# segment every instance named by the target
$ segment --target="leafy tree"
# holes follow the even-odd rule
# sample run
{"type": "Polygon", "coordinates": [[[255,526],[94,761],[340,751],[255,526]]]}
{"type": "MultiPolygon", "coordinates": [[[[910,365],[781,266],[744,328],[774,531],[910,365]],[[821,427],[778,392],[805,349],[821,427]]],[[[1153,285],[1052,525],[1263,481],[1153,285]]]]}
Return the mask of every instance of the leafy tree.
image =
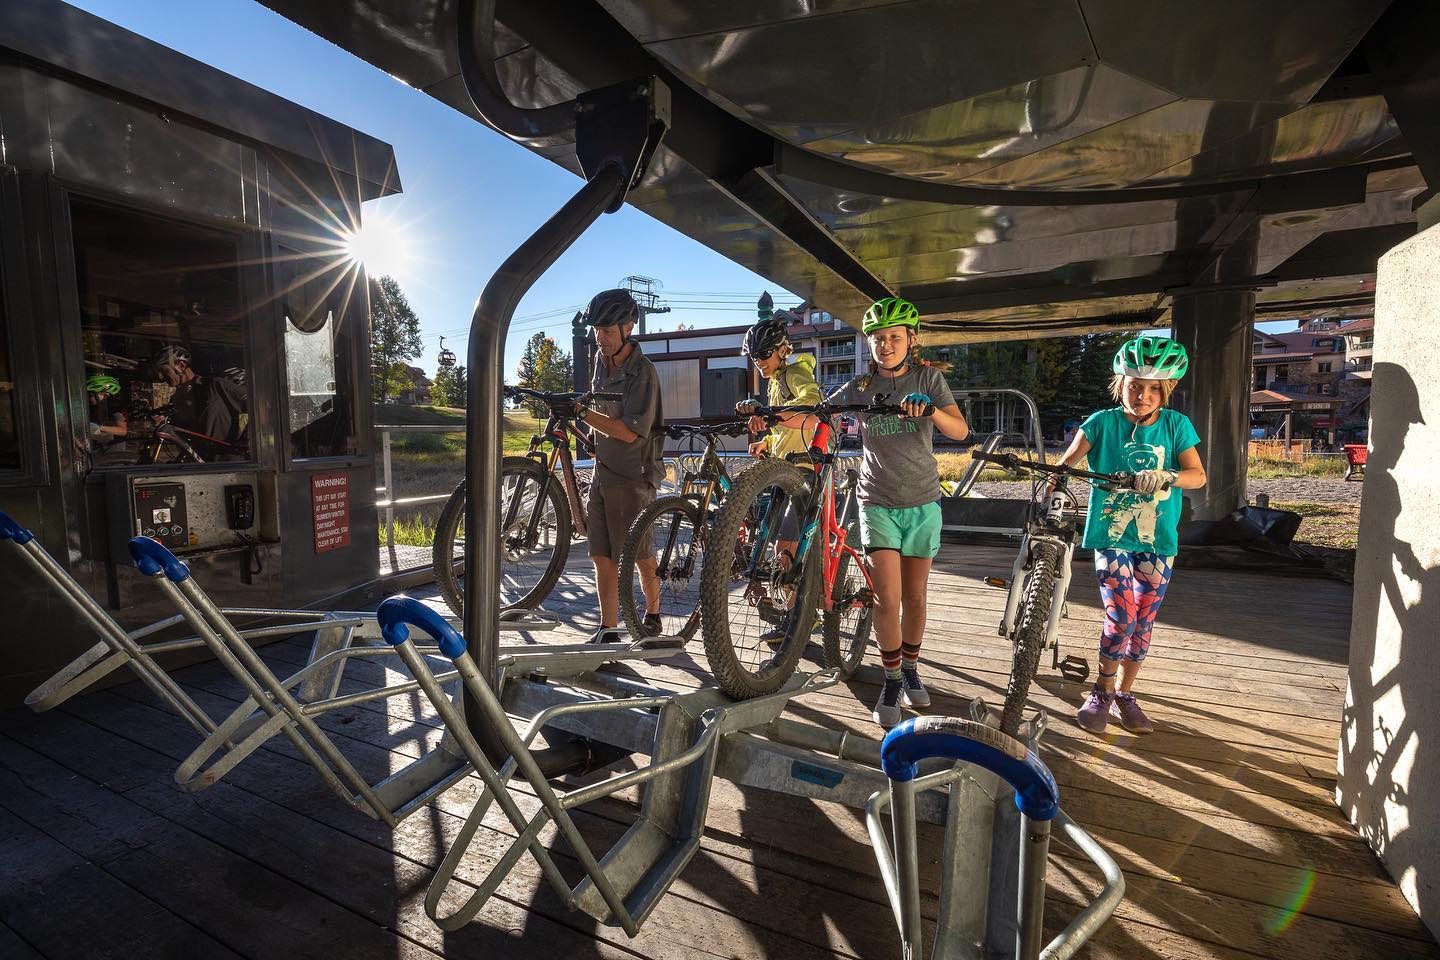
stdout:
{"type": "Polygon", "coordinates": [[[465,366],[456,366],[448,368],[442,367],[438,370],[431,387],[433,402],[439,405],[462,408],[466,406],[467,381],[465,366]]]}
{"type": "Polygon", "coordinates": [[[370,282],[371,351],[373,371],[373,400],[378,403],[396,396],[411,384],[406,362],[420,357],[422,348],[418,319],[396,281],[387,275],[370,282]]]}
{"type": "MultiPolygon", "coordinates": [[[[570,389],[572,381],[572,357],[561,350],[553,339],[542,332],[536,332],[527,342],[517,369],[519,385],[532,390],[551,392],[564,392],[570,389]]],[[[529,403],[531,411],[536,418],[544,417],[546,408],[543,404],[529,403]]]]}

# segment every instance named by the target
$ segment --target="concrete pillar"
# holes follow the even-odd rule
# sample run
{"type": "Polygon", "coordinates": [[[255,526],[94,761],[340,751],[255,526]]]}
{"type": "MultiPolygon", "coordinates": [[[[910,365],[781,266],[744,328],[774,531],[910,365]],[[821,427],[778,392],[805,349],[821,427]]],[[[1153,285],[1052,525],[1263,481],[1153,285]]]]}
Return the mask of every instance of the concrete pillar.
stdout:
{"type": "Polygon", "coordinates": [[[1190,356],[1190,369],[1173,396],[1172,406],[1190,417],[1200,437],[1199,453],[1209,478],[1205,487],[1197,491],[1184,491],[1193,521],[1219,521],[1246,503],[1246,476],[1249,429],[1249,397],[1252,378],[1251,361],[1255,294],[1249,290],[1181,294],[1174,299],[1172,335],[1184,345],[1190,356]]]}
{"type": "Polygon", "coordinates": [[[1440,226],[1435,226],[1390,251],[1379,260],[1369,449],[1356,559],[1348,683],[1338,754],[1336,800],[1433,933],[1440,934],[1440,759],[1440,599],[1440,445],[1440,285],[1440,226]]]}

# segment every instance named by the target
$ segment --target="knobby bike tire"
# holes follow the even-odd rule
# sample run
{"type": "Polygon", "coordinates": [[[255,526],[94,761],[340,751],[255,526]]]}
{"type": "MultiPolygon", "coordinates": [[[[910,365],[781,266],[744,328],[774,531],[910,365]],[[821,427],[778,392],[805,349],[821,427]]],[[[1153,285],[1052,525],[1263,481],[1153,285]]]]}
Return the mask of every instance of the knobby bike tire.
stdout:
{"type": "MultiPolygon", "coordinates": [[[[640,544],[647,528],[651,529],[653,542],[658,547],[667,517],[676,522],[689,525],[693,544],[691,580],[695,585],[694,605],[680,627],[669,635],[681,637],[688,642],[700,626],[701,616],[698,587],[704,567],[706,531],[701,521],[699,504],[694,496],[673,495],[656,499],[641,512],[629,529],[619,560],[620,608],[624,622],[632,637],[638,640],[643,638],[641,627],[645,611],[636,605],[637,595],[642,596],[636,563],[640,544]]],[[[666,571],[662,571],[661,585],[662,597],[662,618],[666,617],[665,604],[666,571]]],[[[678,620],[678,616],[668,615],[678,620]]]]}
{"type": "MultiPolygon", "coordinates": [[[[801,470],[782,460],[770,459],[757,463],[741,475],[718,512],[709,534],[711,545],[726,545],[725,549],[708,550],[701,580],[701,630],[706,657],[717,684],[734,699],[747,699],[775,692],[792,676],[809,636],[796,636],[799,630],[792,630],[777,655],[760,664],[757,670],[748,669],[737,653],[731,625],[731,586],[739,575],[736,551],[728,547],[738,542],[746,525],[755,515],[754,502],[767,487],[779,487],[790,499],[804,503],[808,497],[809,484],[801,470]]],[[[797,606],[808,586],[810,593],[809,608],[813,610],[818,583],[807,583],[804,575],[797,587],[797,606]]]]}
{"type": "Polygon", "coordinates": [[[823,641],[826,667],[837,667],[840,679],[848,679],[862,664],[873,625],[874,603],[873,595],[857,598],[857,594],[867,588],[867,581],[858,569],[854,570],[855,581],[851,582],[851,572],[856,566],[856,560],[848,553],[843,553],[840,559],[831,593],[832,610],[824,614],[823,627],[823,641]]]}
{"type": "Polygon", "coordinates": [[[1042,540],[1031,542],[1031,565],[1027,574],[1017,612],[1012,664],[1001,720],[1001,732],[1017,737],[1030,686],[1037,669],[1047,633],[1055,585],[1059,578],[1062,552],[1058,545],[1042,540]]]}
{"type": "MultiPolygon", "coordinates": [[[[537,485],[544,483],[544,494],[555,517],[554,548],[541,576],[528,589],[506,588],[515,564],[502,555],[500,592],[502,608],[531,608],[539,606],[550,594],[563,571],[569,554],[573,526],[568,500],[558,479],[546,473],[540,464],[529,458],[512,456],[503,458],[501,474],[502,497],[507,479],[523,479],[537,485]]],[[[464,519],[467,486],[462,482],[451,495],[439,517],[432,549],[432,560],[438,588],[444,600],[457,615],[463,613],[463,558],[455,554],[458,532],[464,519]]],[[[505,517],[505,508],[500,506],[500,517],[505,517]]]]}

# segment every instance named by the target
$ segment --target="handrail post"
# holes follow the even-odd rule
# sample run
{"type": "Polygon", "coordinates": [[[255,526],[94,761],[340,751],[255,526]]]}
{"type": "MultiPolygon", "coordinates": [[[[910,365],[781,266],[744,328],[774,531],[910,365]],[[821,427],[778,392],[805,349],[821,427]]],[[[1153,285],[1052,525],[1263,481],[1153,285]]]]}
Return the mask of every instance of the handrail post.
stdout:
{"type": "Polygon", "coordinates": [[[386,538],[391,574],[398,572],[398,560],[395,547],[394,530],[394,514],[393,503],[396,498],[393,487],[392,466],[392,443],[391,432],[387,429],[382,432],[382,465],[386,504],[386,538]]]}

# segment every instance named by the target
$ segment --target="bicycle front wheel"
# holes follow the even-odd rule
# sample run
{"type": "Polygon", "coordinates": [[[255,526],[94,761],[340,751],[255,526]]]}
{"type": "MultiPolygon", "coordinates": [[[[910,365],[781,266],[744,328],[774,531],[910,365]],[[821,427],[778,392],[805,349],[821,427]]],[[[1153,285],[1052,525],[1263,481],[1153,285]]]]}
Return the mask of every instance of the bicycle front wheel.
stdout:
{"type": "MultiPolygon", "coordinates": [[[[500,581],[498,585],[501,607],[534,608],[544,601],[553,589],[563,571],[570,549],[572,521],[569,505],[559,482],[535,461],[524,457],[505,457],[502,466],[499,508],[501,551],[500,581]],[[529,523],[539,498],[539,514],[532,534],[529,523]]],[[[437,585],[443,598],[456,614],[463,613],[463,597],[466,487],[463,482],[455,489],[439,517],[432,552],[437,585]]]]}
{"type": "Polygon", "coordinates": [[[1031,683],[1036,672],[1048,629],[1055,585],[1059,578],[1063,553],[1058,544],[1042,540],[1030,542],[1031,562],[1016,615],[1016,627],[1011,671],[1001,719],[1001,731],[1011,736],[1017,736],[1031,683]]]}
{"type": "Polygon", "coordinates": [[[823,637],[826,666],[837,668],[841,679],[848,679],[861,665],[872,628],[875,599],[874,594],[857,560],[846,552],[840,559],[831,593],[832,609],[824,614],[823,637]]]}
{"type": "Polygon", "coordinates": [[[706,656],[717,683],[730,696],[744,700],[777,691],[793,673],[808,641],[818,587],[818,565],[814,571],[794,566],[780,549],[781,518],[788,505],[799,511],[808,500],[809,485],[802,471],[781,460],[766,460],[746,471],[727,497],[708,534],[710,546],[702,571],[701,590],[702,633],[706,656]],[[805,615],[793,618],[788,615],[792,600],[805,615]]]}
{"type": "Polygon", "coordinates": [[[669,496],[656,499],[636,518],[629,531],[619,559],[620,607],[625,624],[635,639],[646,637],[641,624],[648,608],[639,567],[643,560],[652,559],[655,565],[662,635],[680,637],[687,641],[693,637],[701,622],[700,589],[705,547],[705,529],[695,497],[669,496]]]}

